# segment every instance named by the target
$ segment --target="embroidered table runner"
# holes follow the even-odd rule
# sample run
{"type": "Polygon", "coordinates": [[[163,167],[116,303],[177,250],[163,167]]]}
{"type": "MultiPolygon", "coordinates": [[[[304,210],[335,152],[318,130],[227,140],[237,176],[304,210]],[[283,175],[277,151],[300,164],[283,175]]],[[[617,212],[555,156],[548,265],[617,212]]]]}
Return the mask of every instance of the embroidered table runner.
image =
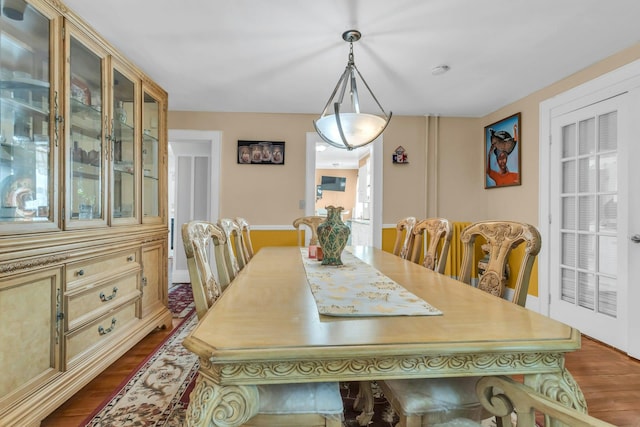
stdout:
{"type": "Polygon", "coordinates": [[[308,281],[320,314],[332,316],[394,316],[439,315],[443,313],[415,295],[370,265],[362,261],[346,249],[342,254],[343,265],[338,267],[330,266],[324,266],[317,260],[307,258],[306,249],[302,248],[301,254],[308,281]]]}

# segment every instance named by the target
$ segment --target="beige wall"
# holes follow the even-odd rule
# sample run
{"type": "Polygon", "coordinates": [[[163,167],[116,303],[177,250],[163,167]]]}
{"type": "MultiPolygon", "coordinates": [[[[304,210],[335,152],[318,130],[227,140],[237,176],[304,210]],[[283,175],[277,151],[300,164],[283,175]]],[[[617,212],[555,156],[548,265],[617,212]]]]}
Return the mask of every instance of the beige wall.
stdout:
{"type": "Polygon", "coordinates": [[[310,115],[280,114],[247,114],[196,112],[177,112],[173,111],[168,113],[169,129],[215,130],[222,132],[220,215],[224,217],[244,216],[252,225],[280,226],[285,225],[290,226],[294,218],[304,215],[304,209],[299,208],[299,201],[304,199],[306,133],[313,129],[312,121],[314,117],[310,115]],[[285,141],[285,165],[245,165],[236,163],[237,140],[278,141],[285,141]]]}
{"type": "MultiPolygon", "coordinates": [[[[628,49],[482,118],[394,116],[384,134],[383,165],[383,224],[390,224],[405,216],[441,216],[456,221],[475,221],[485,219],[509,219],[538,224],[538,142],[539,102],[634,60],[640,58],[640,43],[628,49]],[[522,112],[520,136],[522,161],[522,186],[484,190],[484,126],[516,113],[522,112]],[[408,164],[392,164],[392,155],[397,146],[403,146],[408,154],[408,164]]],[[[299,208],[299,201],[304,199],[306,133],[312,131],[314,115],[288,114],[215,113],[170,111],[168,116],[170,129],[222,130],[221,216],[243,216],[256,225],[290,225],[293,219],[304,214],[304,210],[299,208]],[[236,165],[236,144],[238,139],[286,141],[285,166],[236,165]]]]}
{"type": "MultiPolygon", "coordinates": [[[[220,204],[220,216],[244,216],[251,224],[271,226],[290,225],[294,218],[304,215],[304,209],[299,209],[299,201],[304,199],[306,148],[306,133],[314,131],[312,121],[317,117],[310,115],[290,114],[228,113],[171,111],[168,115],[169,129],[193,130],[216,130],[222,132],[221,188],[220,204]],[[236,161],[237,140],[262,140],[285,141],[285,165],[239,165],[236,161]]],[[[424,177],[425,163],[425,117],[393,117],[384,135],[384,149],[383,190],[384,194],[383,223],[394,223],[400,218],[409,215],[421,217],[426,214],[424,177]],[[392,160],[393,151],[401,144],[409,154],[409,165],[393,165],[392,160]]]]}
{"type": "Polygon", "coordinates": [[[425,215],[426,211],[424,176],[425,166],[425,131],[426,127],[424,117],[394,116],[384,133],[383,160],[383,224],[394,224],[399,220],[407,216],[413,216],[420,217],[425,215]],[[393,164],[392,159],[393,154],[398,146],[402,146],[406,150],[408,163],[398,164],[393,164]]]}
{"type": "Polygon", "coordinates": [[[443,217],[452,221],[469,222],[487,219],[485,196],[483,186],[484,179],[483,170],[478,167],[482,154],[482,132],[479,128],[479,120],[471,118],[447,118],[429,117],[428,184],[428,217],[443,217]]]}

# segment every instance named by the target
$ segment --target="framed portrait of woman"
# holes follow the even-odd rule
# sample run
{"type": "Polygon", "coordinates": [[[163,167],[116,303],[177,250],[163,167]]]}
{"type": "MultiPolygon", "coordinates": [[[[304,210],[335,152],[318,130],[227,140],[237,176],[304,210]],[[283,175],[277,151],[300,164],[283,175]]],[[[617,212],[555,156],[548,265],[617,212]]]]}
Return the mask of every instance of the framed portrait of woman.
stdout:
{"type": "Polygon", "coordinates": [[[510,186],[521,185],[521,144],[520,133],[521,113],[517,113],[513,115],[491,124],[484,128],[485,138],[485,155],[484,160],[486,164],[485,173],[485,189],[510,186]]]}

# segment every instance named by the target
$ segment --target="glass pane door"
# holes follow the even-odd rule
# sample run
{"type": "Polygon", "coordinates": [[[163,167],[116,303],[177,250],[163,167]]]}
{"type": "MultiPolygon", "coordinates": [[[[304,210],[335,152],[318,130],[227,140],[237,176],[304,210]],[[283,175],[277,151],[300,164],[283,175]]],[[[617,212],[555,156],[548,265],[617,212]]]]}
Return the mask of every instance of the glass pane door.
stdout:
{"type": "Polygon", "coordinates": [[[616,269],[617,265],[617,172],[617,111],[612,111],[562,126],[562,187],[561,200],[562,212],[561,239],[562,254],[561,273],[561,298],[569,303],[610,316],[615,317],[617,305],[616,269]]]}
{"type": "Polygon", "coordinates": [[[136,173],[135,139],[136,99],[136,86],[134,82],[118,70],[114,68],[112,81],[113,87],[113,102],[112,133],[110,137],[112,146],[113,169],[112,190],[112,218],[117,221],[121,219],[130,219],[136,217],[136,187],[135,183],[136,173]]]}
{"type": "Polygon", "coordinates": [[[150,218],[156,218],[160,216],[160,200],[159,196],[160,186],[159,174],[160,154],[159,132],[160,122],[160,102],[146,91],[144,94],[143,117],[143,141],[142,146],[143,180],[143,216],[145,219],[150,218]]]}
{"type": "Polygon", "coordinates": [[[70,218],[72,222],[85,222],[97,219],[104,219],[103,205],[104,185],[104,172],[102,102],[103,58],[83,44],[75,37],[70,38],[70,121],[69,141],[67,146],[70,174],[70,181],[67,187],[70,197],[70,218]]]}
{"type": "Polygon", "coordinates": [[[550,316],[579,329],[582,333],[624,349],[626,313],[625,305],[627,260],[624,225],[626,198],[621,186],[627,181],[623,158],[629,142],[625,126],[628,122],[625,96],[617,96],[556,117],[552,121],[552,159],[556,162],[551,171],[550,182],[556,183],[550,197],[552,209],[550,232],[550,316]]]}
{"type": "Polygon", "coordinates": [[[53,167],[52,144],[50,133],[51,114],[50,65],[50,19],[21,0],[17,0],[6,6],[11,12],[5,12],[0,17],[0,223],[18,223],[51,222],[53,217],[53,167]]]}

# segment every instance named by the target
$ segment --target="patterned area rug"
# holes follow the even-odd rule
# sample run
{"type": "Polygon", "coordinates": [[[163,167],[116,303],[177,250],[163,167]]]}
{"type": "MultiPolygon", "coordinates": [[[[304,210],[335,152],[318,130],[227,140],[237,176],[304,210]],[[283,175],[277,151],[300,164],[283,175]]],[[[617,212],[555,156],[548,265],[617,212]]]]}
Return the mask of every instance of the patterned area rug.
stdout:
{"type": "Polygon", "coordinates": [[[172,285],[169,290],[168,307],[173,314],[173,318],[184,318],[195,309],[192,290],[190,283],[178,283],[172,285]]]}
{"type": "Polygon", "coordinates": [[[194,385],[199,365],[197,357],[183,347],[182,342],[197,323],[190,284],[179,284],[171,287],[169,291],[169,307],[175,318],[185,318],[171,334],[133,373],[116,391],[113,396],[103,403],[82,425],[98,427],[133,426],[156,426],[179,427],[184,425],[184,417],[189,395],[194,385]]]}
{"type": "MultiPolygon", "coordinates": [[[[195,384],[199,363],[197,358],[182,346],[183,341],[197,323],[190,284],[173,285],[169,292],[169,307],[176,317],[184,318],[167,339],[150,355],[114,393],[112,397],[105,401],[82,425],[86,427],[146,426],[169,427],[181,427],[185,425],[185,416],[190,394],[195,384]]],[[[374,381],[373,386],[375,401],[374,409],[375,413],[369,427],[392,427],[399,421],[374,381]]],[[[358,383],[341,383],[341,389],[345,410],[345,427],[358,427],[356,419],[359,412],[352,409],[358,389],[358,383]]],[[[490,425],[483,422],[483,426],[490,425]]]]}

